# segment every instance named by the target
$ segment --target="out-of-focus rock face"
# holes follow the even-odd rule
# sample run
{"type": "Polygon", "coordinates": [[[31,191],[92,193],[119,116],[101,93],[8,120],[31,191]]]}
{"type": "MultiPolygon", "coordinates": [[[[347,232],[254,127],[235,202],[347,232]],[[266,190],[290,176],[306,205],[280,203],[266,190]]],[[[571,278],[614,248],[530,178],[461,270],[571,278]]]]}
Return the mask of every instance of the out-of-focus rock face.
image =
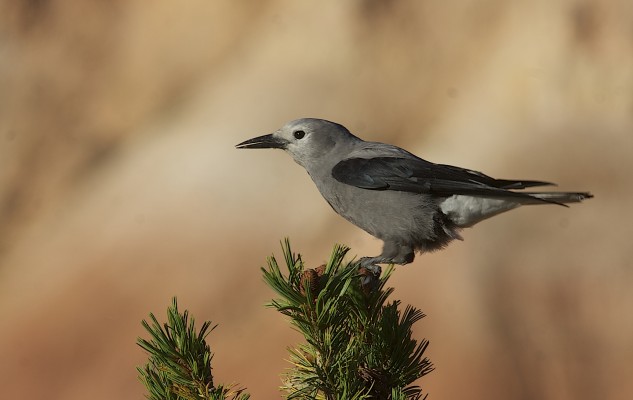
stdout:
{"type": "Polygon", "coordinates": [[[554,207],[525,208],[480,224],[442,252],[423,256],[395,273],[396,296],[423,309],[428,315],[416,333],[431,340],[429,353],[438,369],[421,382],[434,398],[629,399],[632,395],[633,328],[631,178],[633,162],[633,5],[628,1],[509,2],[498,0],[468,3],[355,1],[351,2],[260,2],[78,1],[10,1],[0,6],[0,315],[0,387],[5,398],[85,399],[140,398],[143,391],[133,368],[145,359],[134,343],[141,331],[140,322],[151,310],[161,316],[173,295],[199,319],[221,324],[210,338],[215,353],[216,382],[241,382],[257,398],[276,398],[287,345],[299,340],[281,317],[262,307],[272,294],[262,283],[259,268],[285,235],[313,266],[325,259],[335,241],[352,245],[351,254],[377,255],[380,243],[336,216],[320,197],[305,173],[280,151],[235,151],[234,143],[276,129],[287,120],[309,116],[336,120],[363,138],[398,144],[429,160],[472,168],[500,177],[558,181],[563,190],[591,190],[597,198],[569,209],[554,207]]]}

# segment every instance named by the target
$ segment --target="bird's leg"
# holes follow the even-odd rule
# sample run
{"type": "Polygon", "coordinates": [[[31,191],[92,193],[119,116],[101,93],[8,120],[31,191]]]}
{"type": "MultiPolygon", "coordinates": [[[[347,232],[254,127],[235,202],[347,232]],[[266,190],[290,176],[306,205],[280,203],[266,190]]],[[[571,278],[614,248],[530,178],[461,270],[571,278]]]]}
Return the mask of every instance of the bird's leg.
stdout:
{"type": "Polygon", "coordinates": [[[410,263],[414,260],[415,254],[412,246],[398,242],[394,241],[385,240],[384,243],[383,250],[380,256],[374,258],[376,263],[388,263],[404,265],[410,263]]]}
{"type": "Polygon", "coordinates": [[[398,264],[402,265],[410,263],[414,260],[414,251],[412,247],[407,245],[403,245],[399,243],[390,241],[385,241],[381,255],[374,257],[363,257],[359,260],[360,266],[367,269],[372,272],[375,276],[379,276],[381,272],[381,268],[378,264],[398,264]]]}

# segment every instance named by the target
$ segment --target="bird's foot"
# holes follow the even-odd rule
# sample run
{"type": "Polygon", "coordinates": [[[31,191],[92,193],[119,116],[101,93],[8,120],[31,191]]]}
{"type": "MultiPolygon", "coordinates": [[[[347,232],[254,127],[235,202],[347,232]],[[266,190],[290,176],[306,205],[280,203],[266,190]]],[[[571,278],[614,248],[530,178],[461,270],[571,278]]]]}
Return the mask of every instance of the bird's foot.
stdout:
{"type": "Polygon", "coordinates": [[[375,290],[378,286],[378,284],[382,270],[382,269],[376,262],[376,258],[365,257],[360,259],[358,269],[359,276],[361,280],[361,284],[362,288],[370,292],[375,290]]]}
{"type": "Polygon", "coordinates": [[[378,269],[378,273],[380,273],[381,267],[377,264],[385,263],[386,261],[381,257],[362,257],[358,262],[360,267],[369,268],[367,269],[373,270],[378,269]]]}
{"type": "Polygon", "coordinates": [[[377,277],[380,277],[382,270],[381,266],[377,264],[362,265],[362,263],[358,270],[364,269],[368,271],[372,274],[377,277]]]}

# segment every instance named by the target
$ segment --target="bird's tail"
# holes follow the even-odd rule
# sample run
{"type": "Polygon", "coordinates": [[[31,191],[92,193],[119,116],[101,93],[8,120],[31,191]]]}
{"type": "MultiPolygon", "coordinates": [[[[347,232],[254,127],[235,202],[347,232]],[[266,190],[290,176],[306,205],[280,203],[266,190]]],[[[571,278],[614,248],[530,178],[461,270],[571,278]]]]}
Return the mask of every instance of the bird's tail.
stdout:
{"type": "Polygon", "coordinates": [[[512,195],[490,197],[486,196],[479,196],[457,195],[451,196],[440,203],[441,211],[451,219],[456,226],[462,228],[471,226],[483,220],[524,205],[543,204],[554,204],[568,207],[566,203],[577,203],[594,196],[587,192],[508,192],[512,195]]]}
{"type": "Polygon", "coordinates": [[[574,203],[581,202],[586,199],[592,198],[594,196],[588,192],[536,192],[530,193],[525,191],[524,193],[535,199],[539,199],[534,202],[527,202],[523,204],[536,204],[551,203],[565,206],[568,203],[574,203]]]}

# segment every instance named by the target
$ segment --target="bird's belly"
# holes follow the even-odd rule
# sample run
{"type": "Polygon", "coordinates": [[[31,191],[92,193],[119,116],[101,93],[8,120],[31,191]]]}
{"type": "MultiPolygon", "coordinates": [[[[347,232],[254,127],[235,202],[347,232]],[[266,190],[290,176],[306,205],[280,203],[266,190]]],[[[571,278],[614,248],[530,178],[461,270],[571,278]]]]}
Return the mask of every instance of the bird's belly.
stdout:
{"type": "Polygon", "coordinates": [[[326,191],[320,192],[336,212],[354,224],[372,235],[381,239],[399,240],[405,242],[410,241],[412,236],[425,236],[432,233],[434,223],[433,219],[435,214],[439,210],[437,206],[428,196],[406,192],[383,190],[371,190],[359,188],[337,182],[333,182],[326,191]]]}

